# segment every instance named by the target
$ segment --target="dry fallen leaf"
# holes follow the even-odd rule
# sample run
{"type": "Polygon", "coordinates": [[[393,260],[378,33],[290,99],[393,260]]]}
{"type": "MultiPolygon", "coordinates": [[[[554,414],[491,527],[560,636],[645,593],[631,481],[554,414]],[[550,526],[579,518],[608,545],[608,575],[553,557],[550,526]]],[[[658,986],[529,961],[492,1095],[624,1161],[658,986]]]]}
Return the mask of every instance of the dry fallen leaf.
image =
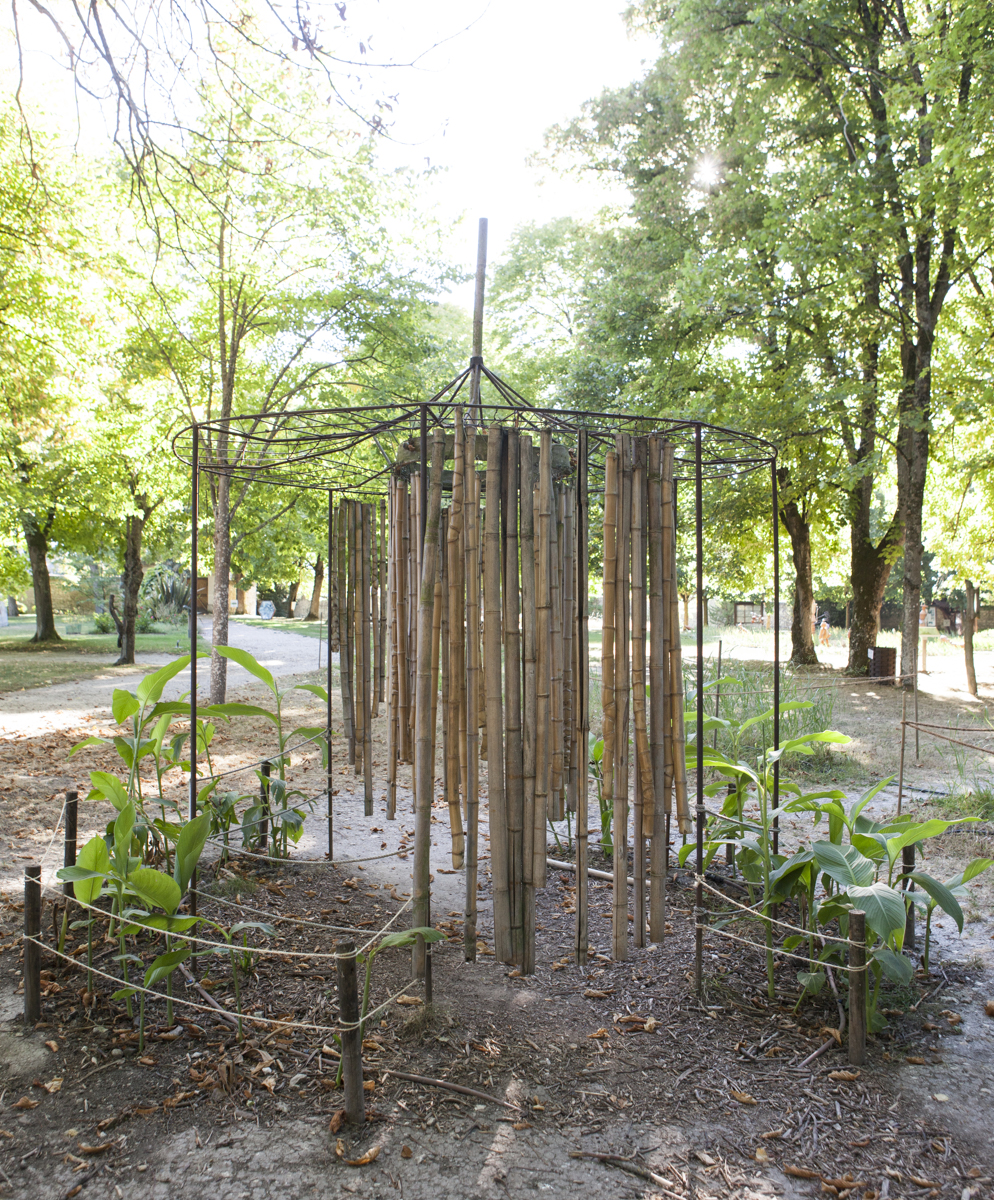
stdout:
{"type": "Polygon", "coordinates": [[[730,1095],[738,1102],[744,1105],[756,1105],[758,1104],[757,1100],[747,1093],[738,1091],[732,1089],[730,1095]]]}
{"type": "Polygon", "coordinates": [[[363,1084],[363,1088],[365,1091],[372,1092],[375,1088],[375,1081],[371,1080],[366,1080],[363,1084]]]}
{"type": "Polygon", "coordinates": [[[586,1035],[590,1039],[606,1039],[610,1036],[606,1027],[601,1027],[593,1033],[586,1035]]]}
{"type": "Polygon", "coordinates": [[[785,1165],[781,1168],[786,1175],[803,1179],[820,1179],[819,1173],[806,1168],[789,1165],[785,1165]]]}
{"type": "Polygon", "coordinates": [[[923,1188],[941,1188],[942,1184],[909,1174],[908,1178],[915,1186],[923,1188]]]}
{"type": "Polygon", "coordinates": [[[139,1063],[146,1066],[152,1066],[156,1065],[157,1060],[151,1056],[146,1055],[138,1059],[139,1063]]]}
{"type": "Polygon", "coordinates": [[[597,999],[606,998],[613,994],[614,989],[608,989],[604,990],[587,988],[583,993],[586,998],[597,999]]]}
{"type": "Polygon", "coordinates": [[[906,1056],[906,1062],[912,1065],[925,1065],[925,1059],[918,1056],[906,1056]]]}
{"type": "Polygon", "coordinates": [[[329,1123],[329,1130],[332,1134],[336,1134],[340,1131],[346,1120],[346,1113],[345,1109],[339,1109],[333,1114],[329,1123]]]}
{"type": "Polygon", "coordinates": [[[645,1032],[650,1033],[654,1032],[658,1025],[658,1023],[654,1017],[651,1016],[646,1019],[644,1027],[645,1032]]]}
{"type": "Polygon", "coordinates": [[[60,1091],[63,1083],[63,1077],[57,1077],[42,1085],[47,1093],[52,1094],[56,1093],[60,1091]]]}
{"type": "Polygon", "coordinates": [[[88,1155],[96,1155],[101,1154],[112,1148],[117,1143],[111,1142],[107,1142],[102,1144],[91,1146],[82,1144],[78,1144],[78,1149],[81,1154],[88,1155]]]}
{"type": "Polygon", "coordinates": [[[782,1138],[785,1130],[781,1129],[771,1130],[761,1135],[762,1138],[766,1140],[773,1140],[782,1138]]]}
{"type": "Polygon", "coordinates": [[[829,1079],[842,1082],[855,1082],[860,1076],[860,1071],[838,1070],[834,1070],[829,1073],[829,1079]]]}
{"type": "Polygon", "coordinates": [[[343,1140],[339,1138],[336,1142],[335,1152],[337,1157],[344,1158],[345,1152],[345,1148],[343,1140]]]}
{"type": "Polygon", "coordinates": [[[821,1027],[820,1033],[827,1036],[834,1038],[839,1045],[842,1045],[841,1031],[837,1028],[831,1027],[821,1027]]]}
{"type": "Polygon", "coordinates": [[[358,1167],[368,1165],[374,1161],[378,1156],[380,1149],[379,1145],[370,1148],[367,1152],[357,1159],[351,1160],[345,1160],[347,1166],[358,1167]]]}
{"type": "Polygon", "coordinates": [[[755,1150],[755,1160],[762,1165],[768,1165],[771,1160],[768,1153],[764,1147],[760,1146],[755,1150]]]}
{"type": "Polygon", "coordinates": [[[705,1151],[697,1150],[693,1152],[695,1156],[704,1166],[715,1166],[715,1159],[705,1151]]]}
{"type": "Polygon", "coordinates": [[[12,1105],[13,1108],[20,1109],[32,1109],[38,1106],[39,1102],[31,1099],[29,1097],[25,1096],[12,1105]]]}
{"type": "Polygon", "coordinates": [[[932,1099],[936,1101],[936,1102],[945,1103],[949,1101],[949,1096],[944,1093],[937,1093],[932,1095],[932,1099]]]}
{"type": "Polygon", "coordinates": [[[531,1123],[526,1121],[519,1121],[512,1124],[512,1128],[516,1131],[520,1131],[531,1128],[533,1127],[531,1123]]]}
{"type": "Polygon", "coordinates": [[[54,1053],[59,1050],[59,1046],[57,1042],[53,1040],[49,1040],[45,1042],[45,1046],[50,1049],[54,1053]]]}
{"type": "Polygon", "coordinates": [[[985,1011],[988,1016],[994,1017],[994,1000],[986,1001],[985,1007],[985,1011]]]}
{"type": "Polygon", "coordinates": [[[418,1006],[423,1003],[422,999],[414,996],[405,995],[398,996],[395,1002],[397,1005],[406,1006],[418,1006]]]}
{"type": "Polygon", "coordinates": [[[413,1157],[413,1151],[410,1147],[405,1144],[401,1149],[401,1157],[404,1159],[409,1159],[413,1157]]]}

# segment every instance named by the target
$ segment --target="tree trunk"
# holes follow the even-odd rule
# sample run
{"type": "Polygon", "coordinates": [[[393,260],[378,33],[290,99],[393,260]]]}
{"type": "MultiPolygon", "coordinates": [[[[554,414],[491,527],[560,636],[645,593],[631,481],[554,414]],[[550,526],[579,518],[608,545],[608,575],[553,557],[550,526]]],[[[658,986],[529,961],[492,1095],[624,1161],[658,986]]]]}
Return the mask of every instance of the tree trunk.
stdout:
{"type": "MultiPolygon", "coordinates": [[[[797,665],[816,665],[819,661],[814,647],[810,615],[813,604],[813,592],[810,527],[796,501],[792,500],[780,506],[780,517],[790,537],[795,578],[791,635],[792,648],[790,661],[797,665]]],[[[779,472],[781,485],[785,482],[782,472],[779,472]]]]}
{"type": "MultiPolygon", "coordinates": [[[[230,521],[230,478],[222,472],[216,479],[214,546],[214,603],[212,637],[212,647],[228,646],[230,564],[231,556],[230,521]]],[[[210,704],[224,704],[226,695],[226,673],[227,659],[217,653],[215,648],[212,652],[210,680],[210,704]]],[[[223,453],[219,448],[219,460],[224,461],[226,446],[223,453]]]]}
{"type": "Polygon", "coordinates": [[[50,577],[47,563],[48,537],[53,517],[49,516],[44,526],[40,525],[35,515],[24,512],[22,516],[22,524],[28,549],[36,613],[36,631],[31,640],[35,643],[51,641],[61,641],[55,626],[50,577]]]}
{"type": "Polygon", "coordinates": [[[319,555],[315,564],[314,573],[314,580],[309,611],[304,619],[308,621],[316,621],[320,619],[320,600],[324,577],[324,565],[323,558],[319,555]]]}
{"type": "Polygon", "coordinates": [[[12,618],[20,615],[16,598],[12,595],[8,597],[7,607],[8,605],[8,617],[12,618]]]}
{"type": "Polygon", "coordinates": [[[849,508],[851,535],[851,580],[853,602],[847,673],[859,676],[868,674],[868,650],[876,645],[879,612],[893,560],[900,548],[903,535],[903,526],[898,514],[894,515],[887,530],[875,547],[870,536],[870,517],[873,477],[866,474],[849,494],[849,508]]]}
{"type": "Polygon", "coordinates": [[[965,583],[966,597],[966,609],[963,618],[964,652],[968,691],[974,697],[978,696],[974,657],[974,635],[977,623],[976,614],[978,607],[978,592],[971,580],[967,579],[965,583]]]}
{"type": "Polygon", "coordinates": [[[297,580],[290,584],[287,601],[287,618],[294,619],[294,610],[301,581],[297,580]]]}
{"type": "Polygon", "coordinates": [[[239,576],[234,580],[236,591],[236,607],[235,611],[236,615],[256,615],[254,614],[248,614],[246,603],[246,589],[243,589],[241,585],[245,577],[239,576]]]}
{"type": "Polygon", "coordinates": [[[909,687],[916,668],[921,596],[923,545],[922,535],[923,507],[929,448],[930,389],[931,379],[931,348],[935,328],[924,328],[920,317],[916,347],[909,349],[901,355],[912,362],[906,373],[914,372],[914,383],[906,383],[901,403],[901,423],[898,431],[896,456],[899,512],[904,533],[904,567],[902,583],[902,634],[900,671],[909,687]]]}
{"type": "Polygon", "coordinates": [[[121,653],[115,665],[134,664],[135,658],[136,622],[139,592],[143,578],[143,568],[141,558],[142,538],[146,518],[133,515],[126,518],[125,535],[124,603],[122,616],[121,653]]]}

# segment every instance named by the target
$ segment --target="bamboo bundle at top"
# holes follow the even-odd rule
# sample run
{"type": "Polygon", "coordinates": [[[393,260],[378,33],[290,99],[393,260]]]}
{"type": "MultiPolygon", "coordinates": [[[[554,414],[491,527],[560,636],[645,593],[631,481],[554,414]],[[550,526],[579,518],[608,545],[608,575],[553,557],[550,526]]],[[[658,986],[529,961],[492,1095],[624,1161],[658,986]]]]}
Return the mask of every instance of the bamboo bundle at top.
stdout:
{"type": "Polygon", "coordinates": [[[551,601],[553,550],[553,494],[551,464],[551,430],[541,430],[538,472],[538,496],[536,544],[536,728],[534,836],[533,857],[534,867],[533,880],[536,887],[545,887],[547,843],[546,826],[549,813],[553,748],[551,744],[551,699],[553,660],[552,655],[552,624],[551,601]]]}
{"type": "MultiPolygon", "coordinates": [[[[417,777],[415,823],[412,920],[414,928],[430,926],[430,844],[434,765],[434,739],[431,724],[433,709],[432,686],[435,681],[432,670],[433,648],[432,630],[436,605],[436,584],[444,445],[444,432],[436,427],[432,441],[429,496],[422,556],[422,573],[418,604],[418,641],[416,711],[417,727],[415,772],[417,777]]],[[[416,977],[424,977],[425,945],[420,937],[414,949],[414,970],[416,977]]]]}
{"type": "Polygon", "coordinates": [[[507,802],[509,897],[512,961],[521,967],[524,960],[524,854],[523,834],[524,794],[522,727],[520,604],[518,539],[519,435],[515,428],[506,433],[502,497],[505,560],[504,569],[504,651],[506,708],[505,783],[507,802]]]}
{"type": "Polygon", "coordinates": [[[609,451],[605,458],[605,485],[603,551],[603,613],[601,675],[602,699],[602,748],[601,767],[603,804],[606,811],[613,811],[615,791],[615,728],[616,706],[615,679],[615,625],[617,548],[618,492],[619,473],[617,452],[609,451]]]}
{"type": "Polygon", "coordinates": [[[478,827],[479,735],[478,695],[480,632],[479,563],[478,543],[479,483],[475,468],[475,429],[470,425],[465,438],[464,464],[465,594],[467,660],[466,679],[467,707],[467,781],[466,804],[467,809],[465,882],[466,892],[464,915],[464,953],[467,961],[475,961],[477,933],[478,827]]]}
{"type": "Polygon", "coordinates": [[[612,955],[617,961],[628,958],[628,883],[629,767],[630,675],[630,571],[632,473],[631,468],[631,437],[625,433],[616,436],[619,459],[619,492],[616,570],[615,575],[616,600],[615,607],[615,697],[616,713],[614,731],[615,755],[615,782],[613,836],[613,889],[612,955]]]}
{"type": "Polygon", "coordinates": [[[534,861],[536,793],[536,724],[537,702],[536,657],[536,575],[534,521],[534,503],[536,474],[534,453],[530,437],[522,436],[519,443],[520,472],[519,485],[520,520],[522,680],[523,727],[522,750],[522,825],[523,943],[522,972],[529,975],[535,971],[535,884],[534,861]]]}
{"type": "Polygon", "coordinates": [[[662,494],[660,476],[662,465],[662,439],[658,434],[649,438],[647,481],[647,525],[649,560],[649,611],[650,629],[649,678],[650,737],[654,788],[651,828],[649,902],[649,937],[654,942],[661,942],[665,937],[666,890],[665,820],[666,806],[665,778],[666,770],[666,653],[663,584],[662,494]]]}
{"type": "Polygon", "coordinates": [[[578,966],[586,963],[589,938],[589,899],[587,865],[588,857],[588,777],[589,687],[588,592],[588,454],[587,431],[582,430],[578,433],[575,522],[576,552],[576,670],[574,699],[577,773],[576,796],[576,898],[575,955],[578,966]]]}
{"type": "Polygon", "coordinates": [[[484,665],[488,751],[488,799],[494,917],[494,950],[498,961],[512,962],[512,950],[509,885],[508,827],[504,771],[504,711],[502,697],[501,540],[500,503],[502,491],[501,466],[503,437],[501,427],[495,423],[489,428],[486,485],[487,496],[485,532],[484,576],[485,613],[484,618],[484,665]]]}
{"type": "Polygon", "coordinates": [[[465,617],[462,581],[464,566],[463,530],[464,462],[462,411],[458,407],[455,412],[454,460],[452,486],[452,499],[447,533],[449,626],[449,702],[448,717],[449,735],[448,750],[449,762],[447,799],[449,814],[453,869],[463,867],[465,851],[462,814],[460,806],[460,786],[462,782],[462,765],[465,761],[465,646],[464,635],[465,617]]]}
{"type": "Polygon", "coordinates": [[[633,438],[631,551],[632,677],[632,704],[636,754],[636,773],[633,857],[633,874],[635,887],[634,920],[633,927],[635,946],[645,946],[646,878],[645,839],[651,835],[651,817],[654,793],[652,764],[648,732],[646,694],[646,564],[644,526],[647,446],[645,438],[633,438]]]}

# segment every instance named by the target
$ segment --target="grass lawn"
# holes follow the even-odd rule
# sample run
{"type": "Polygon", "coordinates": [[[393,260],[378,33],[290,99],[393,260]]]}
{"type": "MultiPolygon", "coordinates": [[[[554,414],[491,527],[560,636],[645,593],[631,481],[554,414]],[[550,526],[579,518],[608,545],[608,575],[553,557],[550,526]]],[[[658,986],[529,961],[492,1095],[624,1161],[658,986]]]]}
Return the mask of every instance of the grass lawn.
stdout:
{"type": "Polygon", "coordinates": [[[317,639],[327,640],[327,621],[305,621],[301,619],[291,619],[276,617],[267,620],[257,616],[236,616],[232,614],[229,621],[254,627],[262,627],[283,632],[289,632],[317,639]]]}
{"type": "MultiPolygon", "coordinates": [[[[7,628],[0,629],[0,691],[13,691],[85,678],[107,673],[132,674],[142,666],[112,666],[119,653],[116,633],[104,634],[96,632],[89,618],[56,619],[57,629],[63,642],[38,645],[30,641],[35,629],[35,615],[14,617],[7,628]],[[85,632],[65,634],[66,624],[72,629],[80,628],[85,632]]],[[[187,649],[185,627],[160,624],[154,633],[136,635],[136,656],[140,659],[143,654],[184,654],[187,649]]],[[[210,646],[201,639],[200,647],[208,651],[210,646]]]]}

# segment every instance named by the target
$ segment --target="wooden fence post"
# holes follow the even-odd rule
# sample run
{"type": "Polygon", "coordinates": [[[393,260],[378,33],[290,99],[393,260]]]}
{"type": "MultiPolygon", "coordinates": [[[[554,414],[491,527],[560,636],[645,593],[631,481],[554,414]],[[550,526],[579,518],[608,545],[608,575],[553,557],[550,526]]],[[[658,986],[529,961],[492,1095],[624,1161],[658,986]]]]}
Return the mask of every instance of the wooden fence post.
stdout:
{"type": "Polygon", "coordinates": [[[263,814],[260,819],[258,827],[258,845],[261,850],[268,852],[270,803],[270,789],[271,761],[264,761],[261,765],[260,796],[263,814]]]}
{"type": "MultiPolygon", "coordinates": [[[[70,867],[76,865],[77,853],[78,790],[69,790],[66,794],[64,837],[64,867],[70,867]]],[[[63,884],[63,893],[70,898],[74,897],[73,883],[68,881],[63,884]]]]}
{"type": "Polygon", "coordinates": [[[38,940],[41,934],[41,904],[40,865],[25,866],[24,897],[24,948],[23,959],[24,981],[24,1020],[26,1025],[33,1027],[41,1018],[41,986],[40,982],[41,948],[38,940]]]}
{"type": "Polygon", "coordinates": [[[339,942],[337,949],[337,976],[340,1019],[342,1023],[341,1040],[344,1098],[344,1106],[348,1121],[355,1125],[363,1125],[365,1118],[362,1060],[362,1037],[359,1025],[359,1009],[355,946],[351,941],[339,942]]]}
{"type": "Polygon", "coordinates": [[[865,930],[865,913],[860,910],[852,910],[849,915],[849,1025],[848,1056],[850,1065],[862,1065],[865,1060],[867,1020],[867,984],[865,930]]]}

